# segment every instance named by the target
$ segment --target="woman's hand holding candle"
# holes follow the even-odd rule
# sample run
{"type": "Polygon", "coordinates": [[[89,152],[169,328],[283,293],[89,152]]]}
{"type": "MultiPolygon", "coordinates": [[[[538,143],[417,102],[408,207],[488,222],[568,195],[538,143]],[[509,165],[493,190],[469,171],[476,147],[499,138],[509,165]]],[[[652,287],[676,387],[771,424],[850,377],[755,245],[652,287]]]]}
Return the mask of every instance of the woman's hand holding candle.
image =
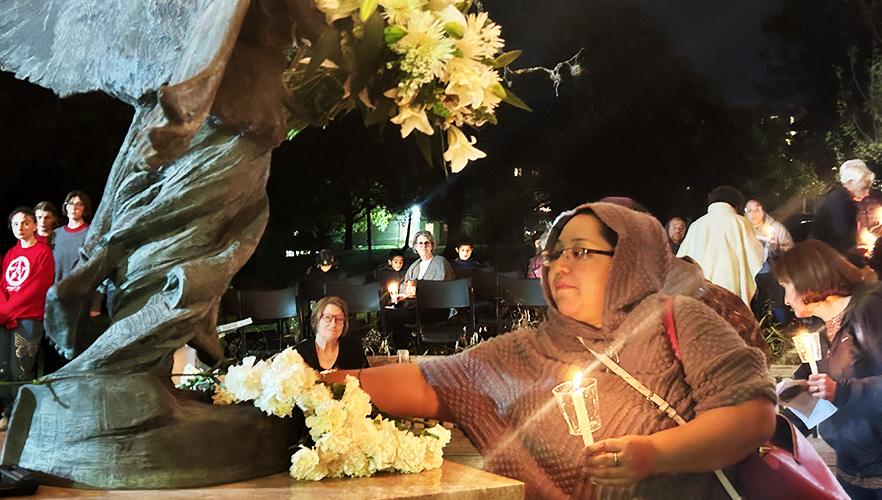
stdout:
{"type": "Polygon", "coordinates": [[[810,394],[819,399],[824,399],[833,402],[836,391],[837,383],[825,373],[824,373],[810,375],[807,383],[810,394]]]}

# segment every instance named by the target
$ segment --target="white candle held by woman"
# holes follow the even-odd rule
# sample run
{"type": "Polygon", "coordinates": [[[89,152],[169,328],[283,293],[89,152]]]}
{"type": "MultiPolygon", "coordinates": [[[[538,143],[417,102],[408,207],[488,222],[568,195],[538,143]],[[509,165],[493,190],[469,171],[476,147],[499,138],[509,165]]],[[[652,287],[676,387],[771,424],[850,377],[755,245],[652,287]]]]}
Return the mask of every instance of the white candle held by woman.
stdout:
{"type": "Polygon", "coordinates": [[[819,332],[808,332],[793,336],[793,341],[802,362],[810,364],[811,374],[818,374],[817,361],[821,359],[821,350],[820,345],[819,332]]]}
{"type": "Polygon", "coordinates": [[[578,371],[574,377],[572,382],[573,390],[572,396],[580,432],[585,446],[592,444],[594,442],[586,407],[584,399],[585,388],[580,387],[582,379],[582,372],[578,371]]]}

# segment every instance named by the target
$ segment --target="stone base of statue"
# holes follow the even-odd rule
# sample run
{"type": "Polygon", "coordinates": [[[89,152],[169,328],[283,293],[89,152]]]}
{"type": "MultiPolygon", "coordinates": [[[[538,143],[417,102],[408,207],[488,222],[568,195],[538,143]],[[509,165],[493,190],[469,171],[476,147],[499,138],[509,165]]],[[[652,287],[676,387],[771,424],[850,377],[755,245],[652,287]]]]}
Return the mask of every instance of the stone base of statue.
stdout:
{"type": "Polygon", "coordinates": [[[42,484],[80,488],[123,489],[184,488],[248,480],[285,471],[290,467],[291,447],[296,446],[304,429],[302,415],[284,419],[267,416],[251,405],[218,406],[199,398],[198,392],[175,389],[168,377],[144,374],[63,379],[48,385],[28,385],[21,388],[12,418],[12,425],[29,430],[8,436],[3,448],[3,460],[38,472],[42,484]]]}

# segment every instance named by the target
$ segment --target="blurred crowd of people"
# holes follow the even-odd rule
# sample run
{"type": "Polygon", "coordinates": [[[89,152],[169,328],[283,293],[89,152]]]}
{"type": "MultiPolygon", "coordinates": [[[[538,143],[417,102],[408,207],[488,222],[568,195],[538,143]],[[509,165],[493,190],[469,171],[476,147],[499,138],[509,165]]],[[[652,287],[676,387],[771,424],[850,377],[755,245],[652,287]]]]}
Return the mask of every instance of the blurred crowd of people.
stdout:
{"type": "MultiPolygon", "coordinates": [[[[524,265],[527,277],[540,277],[548,306],[548,319],[537,327],[506,333],[461,353],[420,364],[358,369],[358,378],[380,409],[395,414],[452,420],[460,424],[483,454],[486,468],[525,481],[529,498],[726,498],[724,489],[709,472],[739,462],[774,432],[777,395],[767,368],[769,348],[757,319],[787,324],[811,317],[821,320],[822,357],[813,371],[805,363],[793,374],[801,391],[832,403],[838,410],[819,425],[820,434],[837,453],[837,480],[852,499],[882,499],[882,286],[877,280],[880,268],[874,242],[880,231],[881,199],[871,188],[875,176],[861,160],[851,160],[840,167],[840,181],[823,200],[806,241],[795,242],[787,228],[768,213],[758,199],[747,200],[737,188],[723,185],[709,192],[707,212],[689,224],[689,216],[673,217],[663,225],[634,200],[611,197],[562,214],[543,238],[535,238],[537,253],[524,265]],[[591,351],[603,353],[659,395],[684,418],[681,426],[650,408],[644,398],[608,370],[586,369],[598,382],[602,427],[594,433],[595,443],[587,446],[568,436],[551,399],[550,388],[592,363],[591,351]]],[[[405,256],[396,250],[382,268],[404,273],[403,280],[454,279],[456,266],[480,267],[471,261],[472,244],[459,244],[454,265],[434,254],[435,238],[423,231],[413,240],[418,259],[405,270],[405,256]]],[[[327,373],[326,380],[340,381],[349,371],[327,373]]]]}

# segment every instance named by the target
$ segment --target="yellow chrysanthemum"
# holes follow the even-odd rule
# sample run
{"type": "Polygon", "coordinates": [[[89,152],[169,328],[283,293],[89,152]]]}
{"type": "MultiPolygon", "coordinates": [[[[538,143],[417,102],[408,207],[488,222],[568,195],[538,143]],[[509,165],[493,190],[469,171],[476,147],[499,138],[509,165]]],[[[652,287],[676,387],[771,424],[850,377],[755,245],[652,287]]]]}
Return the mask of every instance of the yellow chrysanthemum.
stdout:
{"type": "Polygon", "coordinates": [[[504,42],[501,37],[501,30],[500,26],[492,22],[488,22],[488,13],[480,13],[467,15],[465,28],[462,38],[455,42],[456,46],[462,53],[464,58],[480,61],[486,58],[492,58],[504,47],[504,42]]]}
{"type": "Polygon", "coordinates": [[[453,57],[454,47],[453,42],[445,33],[440,19],[431,12],[421,11],[413,14],[403,26],[407,34],[394,44],[393,49],[397,52],[404,55],[401,65],[401,70],[414,75],[423,75],[438,78],[443,74],[444,66],[449,59],[453,57]]]}
{"type": "Polygon", "coordinates": [[[379,0],[379,5],[384,11],[385,16],[389,21],[389,25],[404,24],[415,12],[422,11],[426,5],[428,0],[379,0]]]}

